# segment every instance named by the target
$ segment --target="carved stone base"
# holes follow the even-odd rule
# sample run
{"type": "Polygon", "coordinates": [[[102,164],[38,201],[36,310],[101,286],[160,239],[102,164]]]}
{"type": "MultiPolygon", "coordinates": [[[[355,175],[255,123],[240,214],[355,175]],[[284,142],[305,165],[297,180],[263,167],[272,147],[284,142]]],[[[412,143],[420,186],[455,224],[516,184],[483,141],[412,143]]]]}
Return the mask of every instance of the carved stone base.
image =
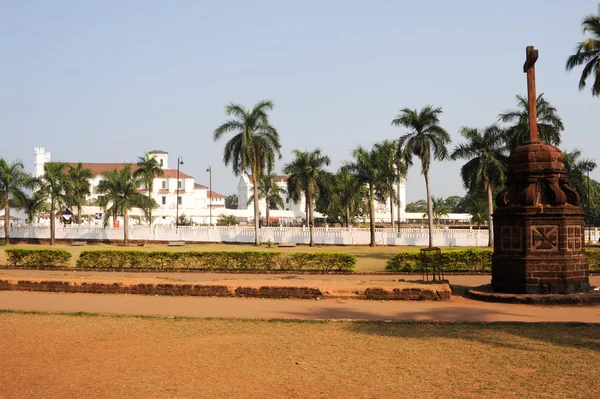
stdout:
{"type": "Polygon", "coordinates": [[[498,208],[494,216],[494,253],[492,261],[492,286],[495,292],[510,293],[548,294],[557,293],[564,294],[589,291],[589,281],[588,262],[584,246],[584,216],[580,207],[569,205],[551,207],[521,206],[498,208]]]}

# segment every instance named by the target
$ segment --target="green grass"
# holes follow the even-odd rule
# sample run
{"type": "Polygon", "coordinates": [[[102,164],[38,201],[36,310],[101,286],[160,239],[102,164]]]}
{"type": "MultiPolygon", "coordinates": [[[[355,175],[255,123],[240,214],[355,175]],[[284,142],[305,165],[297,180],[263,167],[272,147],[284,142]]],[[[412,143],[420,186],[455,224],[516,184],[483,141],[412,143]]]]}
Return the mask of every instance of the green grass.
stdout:
{"type": "Polygon", "coordinates": [[[157,397],[210,397],[227,398],[266,397],[289,398],[532,398],[564,398],[583,399],[600,397],[600,325],[571,324],[477,323],[410,323],[203,319],[99,316],[94,314],[55,315],[51,314],[0,312],[0,384],[4,395],[11,398],[116,397],[138,398],[157,397]]]}
{"type": "MultiPolygon", "coordinates": [[[[385,271],[386,262],[398,252],[413,252],[418,251],[423,247],[407,246],[380,246],[372,248],[367,246],[318,246],[314,247],[302,246],[281,248],[277,247],[268,248],[264,245],[258,248],[253,245],[243,244],[188,244],[180,247],[176,246],[170,247],[165,244],[147,244],[141,248],[135,245],[127,247],[115,244],[94,243],[83,246],[73,246],[66,244],[58,244],[54,246],[35,244],[27,244],[7,245],[0,247],[0,265],[7,265],[6,255],[3,249],[14,248],[50,248],[68,250],[72,255],[69,265],[73,268],[81,252],[85,250],[131,250],[154,251],[166,250],[171,251],[241,251],[254,250],[289,253],[298,252],[340,252],[355,255],[357,259],[356,272],[380,272],[385,271]]],[[[468,248],[446,247],[441,250],[463,250],[468,248]]]]}

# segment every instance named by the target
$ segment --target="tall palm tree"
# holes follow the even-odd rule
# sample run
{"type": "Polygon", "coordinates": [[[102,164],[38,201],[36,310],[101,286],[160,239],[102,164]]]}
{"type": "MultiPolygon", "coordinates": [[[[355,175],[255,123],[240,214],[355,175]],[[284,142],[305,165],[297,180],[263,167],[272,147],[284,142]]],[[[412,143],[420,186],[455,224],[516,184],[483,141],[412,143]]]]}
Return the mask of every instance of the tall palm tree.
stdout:
{"type": "Polygon", "coordinates": [[[589,181],[587,175],[594,170],[597,166],[596,162],[587,158],[581,158],[582,153],[580,149],[575,149],[571,152],[563,151],[564,157],[564,163],[569,180],[570,186],[574,188],[580,195],[584,199],[583,204],[587,215],[591,214],[591,196],[589,192],[589,181]]]}
{"type": "Polygon", "coordinates": [[[494,124],[481,131],[474,128],[462,127],[461,134],[468,142],[457,145],[450,157],[454,160],[459,159],[464,159],[469,160],[461,167],[461,175],[464,187],[468,190],[484,189],[487,193],[488,213],[489,239],[488,246],[493,247],[493,200],[492,195],[494,187],[502,184],[506,171],[506,164],[507,158],[505,148],[503,144],[504,138],[504,132],[494,124]]]}
{"type": "Polygon", "coordinates": [[[106,219],[110,215],[123,215],[124,221],[123,225],[124,229],[124,244],[128,246],[129,240],[128,231],[129,211],[133,208],[150,209],[158,207],[155,200],[137,191],[141,184],[141,180],[135,177],[131,170],[131,166],[127,165],[123,169],[111,171],[103,174],[103,178],[98,185],[97,192],[103,195],[98,203],[105,209],[106,219]]]}
{"type": "Polygon", "coordinates": [[[225,144],[223,160],[226,166],[231,163],[235,175],[248,174],[253,185],[255,231],[255,245],[260,246],[259,227],[258,181],[265,172],[269,174],[273,172],[276,154],[281,159],[281,148],[278,131],[269,123],[268,111],[273,110],[273,103],[269,101],[261,101],[255,105],[252,110],[247,110],[241,105],[231,103],[225,106],[226,115],[234,117],[215,129],[213,136],[214,141],[218,140],[225,134],[233,131],[235,135],[225,144]]]}
{"type": "Polygon", "coordinates": [[[5,159],[0,158],[0,207],[4,209],[4,226],[5,240],[6,244],[10,244],[10,208],[9,201],[14,201],[18,203],[24,202],[25,196],[25,189],[31,186],[31,178],[24,170],[23,164],[19,160],[9,164],[5,159]]]}
{"type": "Polygon", "coordinates": [[[44,163],[44,173],[41,177],[37,178],[38,191],[39,195],[49,201],[50,207],[49,215],[50,217],[50,244],[55,245],[55,231],[56,219],[55,221],[56,212],[64,207],[68,201],[68,185],[69,187],[68,166],[66,163],[56,162],[44,163]]]}
{"type": "Polygon", "coordinates": [[[427,105],[419,111],[407,108],[403,108],[397,116],[392,122],[392,125],[399,126],[403,126],[411,130],[410,132],[400,137],[399,142],[399,156],[405,161],[408,166],[412,165],[412,157],[415,156],[421,160],[421,170],[426,182],[429,228],[429,247],[431,248],[433,244],[433,216],[431,196],[431,191],[429,179],[429,171],[432,158],[436,160],[444,160],[448,154],[447,145],[451,143],[450,135],[439,125],[439,115],[443,112],[440,107],[435,108],[430,105],[427,105]]]}
{"type": "Polygon", "coordinates": [[[592,91],[592,96],[600,96],[600,3],[598,6],[598,15],[589,15],[584,18],[582,25],[584,34],[589,32],[592,36],[577,44],[575,49],[576,53],[568,58],[566,65],[567,72],[578,66],[585,64],[579,83],[579,89],[582,90],[586,87],[586,81],[592,74],[594,81],[592,91]]]}
{"type": "Polygon", "coordinates": [[[68,177],[68,182],[67,191],[69,206],[77,206],[77,223],[81,225],[81,208],[90,192],[90,181],[93,177],[93,172],[88,168],[84,168],[81,162],[75,167],[69,164],[68,177]]]}
{"type": "Polygon", "coordinates": [[[399,199],[396,192],[396,184],[406,177],[407,170],[406,165],[398,156],[398,143],[395,141],[386,140],[375,144],[373,148],[377,156],[380,167],[380,178],[377,189],[377,195],[380,201],[385,202],[389,199],[390,205],[391,227],[394,228],[394,204],[399,204],[399,199]]]}
{"type": "Polygon", "coordinates": [[[344,168],[342,167],[335,176],[333,193],[334,191],[337,195],[336,196],[340,205],[344,208],[345,212],[346,227],[350,227],[351,210],[358,211],[362,204],[365,192],[363,185],[359,183],[355,175],[352,174],[344,168]]]}
{"type": "Polygon", "coordinates": [[[296,149],[292,150],[295,157],[293,161],[285,165],[284,171],[288,176],[288,192],[297,193],[291,197],[296,198],[300,187],[306,200],[308,210],[307,219],[310,231],[310,246],[314,246],[314,203],[322,187],[329,184],[330,180],[328,174],[324,168],[330,164],[330,158],[322,154],[320,149],[318,148],[312,151],[301,151],[296,149]]]}
{"type": "MultiPolygon", "coordinates": [[[[266,174],[261,177],[258,182],[258,193],[259,199],[265,199],[266,205],[266,225],[269,226],[270,214],[270,209],[274,209],[283,208],[284,206],[282,195],[285,194],[285,190],[280,187],[275,180],[275,174],[266,174]]],[[[253,202],[253,198],[250,198],[248,202],[249,204],[253,202]]]]}
{"type": "MultiPolygon", "coordinates": [[[[138,157],[138,161],[137,163],[138,169],[135,170],[134,175],[136,178],[140,178],[142,182],[148,190],[148,197],[152,198],[153,185],[155,177],[163,176],[164,174],[162,167],[155,157],[151,156],[147,151],[143,157],[138,157]]],[[[149,226],[152,224],[152,208],[145,211],[148,215],[149,226]]]]}
{"type": "Polygon", "coordinates": [[[370,230],[370,246],[373,247],[376,245],[375,238],[375,207],[374,203],[376,190],[381,181],[381,173],[380,169],[381,165],[378,155],[374,150],[368,150],[361,145],[352,151],[353,162],[345,164],[344,167],[347,171],[355,175],[358,182],[364,186],[366,185],[368,190],[367,195],[367,199],[369,206],[370,230]]]}
{"type": "Polygon", "coordinates": [[[27,220],[26,220],[28,224],[33,224],[36,216],[41,212],[49,212],[49,208],[48,203],[45,198],[39,195],[39,191],[35,191],[32,196],[26,196],[22,205],[22,209],[27,213],[27,220]]]}
{"type": "MultiPolygon", "coordinates": [[[[510,151],[530,140],[529,139],[529,113],[528,100],[526,96],[517,95],[517,108],[505,111],[499,115],[499,121],[512,124],[505,129],[505,140],[510,151]]],[[[537,116],[537,122],[539,137],[543,142],[554,145],[559,145],[561,141],[561,131],[565,130],[562,120],[558,115],[556,110],[549,102],[545,100],[542,93],[536,98],[537,116]]]]}

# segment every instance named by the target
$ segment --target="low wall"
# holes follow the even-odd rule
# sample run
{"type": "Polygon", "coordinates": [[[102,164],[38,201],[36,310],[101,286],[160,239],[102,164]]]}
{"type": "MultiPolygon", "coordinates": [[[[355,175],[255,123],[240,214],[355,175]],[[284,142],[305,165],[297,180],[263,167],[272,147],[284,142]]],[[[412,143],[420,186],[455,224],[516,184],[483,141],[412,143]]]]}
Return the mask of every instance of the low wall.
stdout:
{"type": "MultiPolygon", "coordinates": [[[[130,226],[129,231],[129,239],[133,241],[155,241],[166,242],[170,241],[236,243],[254,243],[254,228],[245,226],[221,227],[223,226],[166,227],[130,226]]],[[[368,245],[370,241],[370,229],[352,228],[314,228],[315,243],[321,245],[368,245]]],[[[433,233],[433,246],[466,246],[470,247],[487,246],[488,240],[488,230],[446,229],[435,229],[433,233]]],[[[74,226],[56,227],[56,240],[119,241],[123,240],[123,229],[72,225],[74,226]]],[[[394,229],[376,229],[375,238],[377,245],[385,245],[396,246],[403,245],[424,246],[428,245],[428,230],[411,228],[398,231],[394,229]]],[[[301,227],[264,227],[259,230],[261,242],[309,244],[309,229],[301,227]]],[[[36,240],[49,240],[51,229],[47,226],[12,226],[10,232],[10,236],[17,239],[36,240]]],[[[3,229],[0,233],[0,238],[4,237],[3,229]]]]}

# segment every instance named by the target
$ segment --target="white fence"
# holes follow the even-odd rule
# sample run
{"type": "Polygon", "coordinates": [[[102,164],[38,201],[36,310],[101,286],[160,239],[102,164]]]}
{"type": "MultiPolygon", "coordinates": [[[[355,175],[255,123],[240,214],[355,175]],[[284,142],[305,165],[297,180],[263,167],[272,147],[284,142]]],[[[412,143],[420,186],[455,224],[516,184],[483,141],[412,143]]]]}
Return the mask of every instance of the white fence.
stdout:
{"type": "MultiPolygon", "coordinates": [[[[129,229],[129,239],[135,241],[175,241],[198,242],[254,243],[254,227],[229,227],[162,227],[132,226],[129,229]]],[[[435,229],[433,233],[433,246],[488,246],[488,230],[448,229],[435,229]]],[[[315,228],[315,243],[329,245],[368,245],[370,241],[370,229],[348,228],[315,228]]],[[[75,226],[56,227],[56,240],[105,240],[118,241],[123,239],[123,229],[73,225],[75,226]]],[[[403,229],[399,231],[390,229],[376,229],[375,235],[376,245],[405,245],[424,246],[428,245],[428,229],[403,229]]],[[[300,227],[264,227],[259,230],[261,242],[286,243],[309,244],[309,229],[300,227]]],[[[47,240],[50,236],[50,229],[46,226],[11,226],[10,236],[14,238],[47,240]]],[[[598,241],[599,235],[598,228],[585,231],[586,242],[591,237],[591,241],[598,241]]],[[[3,228],[0,232],[0,238],[4,237],[3,228]]]]}

